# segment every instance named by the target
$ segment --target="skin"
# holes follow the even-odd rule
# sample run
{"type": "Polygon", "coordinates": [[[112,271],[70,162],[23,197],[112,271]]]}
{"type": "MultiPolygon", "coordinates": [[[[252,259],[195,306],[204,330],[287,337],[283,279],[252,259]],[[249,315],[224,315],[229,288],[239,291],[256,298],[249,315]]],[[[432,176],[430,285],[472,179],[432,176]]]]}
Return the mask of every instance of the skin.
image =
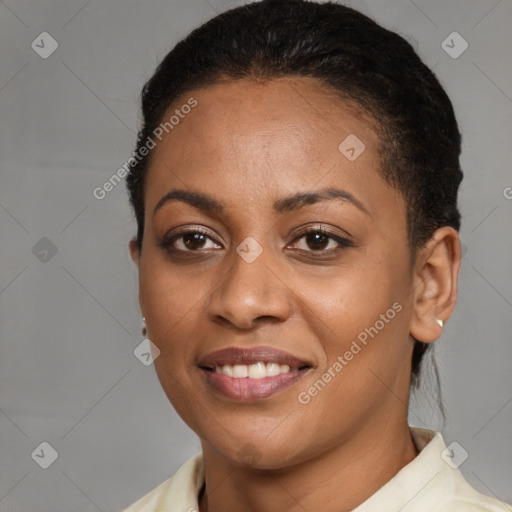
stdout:
{"type": "Polygon", "coordinates": [[[200,512],[234,510],[250,512],[320,510],[325,512],[351,510],[373,494],[418,454],[408,430],[407,415],[413,343],[410,335],[430,343],[443,332],[436,319],[447,320],[455,306],[460,258],[458,232],[446,226],[436,231],[410,265],[404,199],[379,175],[378,139],[371,119],[356,113],[312,78],[285,78],[265,82],[248,81],[226,82],[185,94],[168,111],[175,109],[193,95],[199,105],[152,150],[145,191],[145,232],[140,253],[134,239],[130,243],[131,255],[139,270],[139,300],[150,338],[162,351],[154,364],[162,387],[178,413],[202,441],[207,489],[200,500],[200,512]],[[281,349],[311,363],[312,367],[298,383],[265,399],[247,404],[225,397],[210,387],[195,363],[207,353],[229,347],[255,347],[264,345],[281,349]],[[309,389],[346,352],[359,333],[371,326],[397,302],[403,307],[306,406],[298,401],[298,394],[309,389]],[[279,213],[273,210],[274,202],[285,196],[324,188],[344,189],[358,200],[365,211],[346,200],[329,199],[279,213]],[[172,188],[196,192],[215,198],[224,205],[223,213],[203,211],[179,200],[166,202],[153,216],[155,205],[172,188]],[[196,247],[183,237],[174,241],[174,253],[158,243],[181,227],[205,229],[209,237],[196,247]],[[364,142],[366,150],[352,163],[337,148],[350,133],[364,142]],[[327,237],[321,249],[303,230],[321,225],[333,234],[351,240],[348,248],[327,237]],[[264,251],[253,263],[247,263],[235,250],[247,236],[255,239],[264,251]],[[240,454],[253,455],[249,461],[240,454]]]}

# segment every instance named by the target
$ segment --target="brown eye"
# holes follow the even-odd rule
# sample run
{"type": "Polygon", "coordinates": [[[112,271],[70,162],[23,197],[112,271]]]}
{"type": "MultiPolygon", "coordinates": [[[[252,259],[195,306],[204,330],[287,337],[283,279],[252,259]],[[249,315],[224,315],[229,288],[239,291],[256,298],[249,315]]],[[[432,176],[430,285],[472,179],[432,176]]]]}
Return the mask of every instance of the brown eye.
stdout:
{"type": "Polygon", "coordinates": [[[313,250],[320,250],[324,249],[328,246],[330,238],[326,235],[322,233],[310,233],[305,236],[307,246],[313,250]]]}
{"type": "Polygon", "coordinates": [[[213,239],[209,234],[198,228],[197,228],[180,231],[181,232],[170,235],[159,242],[160,246],[170,252],[177,253],[207,252],[208,250],[215,249],[222,249],[222,246],[213,239]]]}
{"type": "Polygon", "coordinates": [[[318,256],[327,255],[331,255],[349,247],[353,247],[353,243],[349,240],[338,235],[325,230],[324,228],[311,228],[300,235],[294,240],[290,246],[293,249],[308,253],[318,253],[318,256]]]}
{"type": "Polygon", "coordinates": [[[208,237],[202,234],[198,233],[188,233],[182,237],[183,241],[183,245],[190,250],[195,250],[203,248],[204,244],[205,244],[208,237]]]}

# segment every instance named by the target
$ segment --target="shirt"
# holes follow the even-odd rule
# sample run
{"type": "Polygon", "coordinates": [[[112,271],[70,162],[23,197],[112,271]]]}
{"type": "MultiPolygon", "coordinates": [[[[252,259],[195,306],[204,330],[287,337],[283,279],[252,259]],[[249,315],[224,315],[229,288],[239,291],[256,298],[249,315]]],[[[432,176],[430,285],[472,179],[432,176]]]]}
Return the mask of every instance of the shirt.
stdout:
{"type": "MultiPolygon", "coordinates": [[[[397,474],[368,499],[352,512],[512,512],[512,506],[477,492],[464,478],[457,466],[464,460],[465,453],[459,444],[447,449],[441,433],[415,427],[410,427],[412,439],[419,452],[415,459],[402,468],[397,474]]],[[[189,460],[171,477],[122,512],[198,512],[198,494],[205,481],[202,453],[189,460]]]]}

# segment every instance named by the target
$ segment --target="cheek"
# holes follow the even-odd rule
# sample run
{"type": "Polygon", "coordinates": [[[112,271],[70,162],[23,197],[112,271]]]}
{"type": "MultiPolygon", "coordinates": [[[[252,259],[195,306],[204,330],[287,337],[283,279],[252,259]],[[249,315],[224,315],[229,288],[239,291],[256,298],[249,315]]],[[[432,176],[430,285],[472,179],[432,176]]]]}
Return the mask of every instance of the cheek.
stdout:
{"type": "Polygon", "coordinates": [[[354,338],[366,328],[372,326],[383,315],[389,310],[389,315],[393,320],[396,315],[393,305],[397,301],[401,303],[406,292],[402,283],[406,281],[395,275],[391,269],[374,261],[367,264],[341,268],[333,275],[321,280],[301,278],[299,295],[303,298],[297,304],[305,304],[300,314],[307,318],[307,323],[316,325],[315,329],[321,333],[321,340],[328,340],[334,348],[341,343],[354,338]]]}
{"type": "Polygon", "coordinates": [[[141,303],[148,328],[148,333],[154,343],[163,351],[179,352],[180,348],[188,345],[184,339],[187,328],[198,314],[200,306],[199,300],[206,292],[208,285],[205,280],[194,278],[185,279],[177,270],[171,271],[170,267],[159,257],[151,257],[148,253],[146,261],[141,263],[139,288],[141,303]]]}
{"type": "MultiPolygon", "coordinates": [[[[177,271],[171,271],[168,265],[158,254],[151,258],[148,250],[145,262],[141,262],[140,271],[140,296],[148,330],[148,338],[160,349],[160,354],[154,363],[156,373],[163,390],[177,412],[192,429],[197,421],[190,406],[190,390],[195,388],[194,378],[190,370],[193,360],[193,341],[198,338],[194,331],[198,326],[198,318],[201,314],[198,300],[206,292],[201,288],[200,279],[186,279],[177,271]]],[[[200,397],[194,394],[194,401],[200,411],[208,404],[200,404],[200,397]]]]}
{"type": "Polygon", "coordinates": [[[409,292],[407,287],[408,276],[389,260],[380,263],[375,260],[358,268],[343,269],[337,277],[325,280],[320,287],[318,282],[304,283],[304,306],[301,313],[316,338],[320,343],[324,353],[319,370],[331,374],[325,378],[332,382],[330,394],[337,400],[351,395],[354,399],[367,393],[373,394],[384,385],[378,381],[379,377],[386,383],[392,382],[398,374],[406,376],[410,357],[410,344],[408,338],[409,292]],[[334,373],[339,378],[331,378],[334,373]]]}

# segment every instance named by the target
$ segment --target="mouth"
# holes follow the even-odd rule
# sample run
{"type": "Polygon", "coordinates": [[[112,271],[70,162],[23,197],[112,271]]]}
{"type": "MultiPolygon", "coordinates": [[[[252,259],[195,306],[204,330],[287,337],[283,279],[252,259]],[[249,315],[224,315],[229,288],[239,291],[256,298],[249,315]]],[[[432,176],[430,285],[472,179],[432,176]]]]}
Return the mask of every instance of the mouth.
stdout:
{"type": "Polygon", "coordinates": [[[223,395],[229,398],[241,401],[253,401],[268,397],[294,384],[306,374],[314,366],[309,362],[301,359],[285,352],[269,347],[258,347],[253,349],[243,348],[232,348],[220,350],[212,353],[201,359],[197,365],[204,375],[208,384],[223,395]]]}

